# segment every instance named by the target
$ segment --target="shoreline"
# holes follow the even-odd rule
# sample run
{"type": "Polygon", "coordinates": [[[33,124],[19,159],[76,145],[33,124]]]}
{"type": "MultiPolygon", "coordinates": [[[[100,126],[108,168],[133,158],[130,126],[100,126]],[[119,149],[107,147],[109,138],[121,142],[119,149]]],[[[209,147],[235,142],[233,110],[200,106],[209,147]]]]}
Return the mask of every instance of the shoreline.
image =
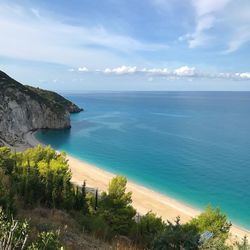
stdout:
{"type": "MultiPolygon", "coordinates": [[[[163,220],[168,220],[173,222],[178,215],[180,218],[182,223],[186,223],[193,217],[200,215],[201,211],[188,205],[181,201],[175,199],[166,195],[150,189],[139,184],[132,182],[128,180],[127,185],[127,191],[132,191],[132,204],[140,214],[145,214],[150,211],[151,211],[162,217],[163,220]]],[[[72,182],[79,185],[86,181],[88,187],[97,188],[102,191],[107,189],[109,181],[116,175],[99,167],[95,165],[79,159],[67,154],[67,157],[72,174],[72,182]]],[[[250,231],[240,226],[233,224],[230,231],[233,237],[231,238],[239,240],[242,239],[245,235],[250,239],[250,231]]],[[[34,133],[37,131],[31,131],[26,133],[24,137],[27,143],[28,144],[18,148],[19,151],[35,146],[39,144],[44,145],[35,138],[34,133]]]]}

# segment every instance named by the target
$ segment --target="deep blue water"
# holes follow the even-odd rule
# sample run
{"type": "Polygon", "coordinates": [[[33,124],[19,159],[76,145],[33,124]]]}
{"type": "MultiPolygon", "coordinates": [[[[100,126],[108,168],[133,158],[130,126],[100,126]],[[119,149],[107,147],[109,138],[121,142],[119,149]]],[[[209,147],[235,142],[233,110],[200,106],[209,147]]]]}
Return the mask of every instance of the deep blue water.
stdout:
{"type": "Polygon", "coordinates": [[[56,148],[67,152],[72,155],[98,165],[115,173],[126,175],[132,180],[183,201],[198,208],[205,208],[209,203],[215,206],[219,206],[230,218],[234,222],[250,229],[250,92],[123,92],[121,93],[90,93],[65,96],[85,109],[85,112],[71,115],[72,123],[72,130],[52,131],[42,131],[37,134],[39,140],[56,148]]]}

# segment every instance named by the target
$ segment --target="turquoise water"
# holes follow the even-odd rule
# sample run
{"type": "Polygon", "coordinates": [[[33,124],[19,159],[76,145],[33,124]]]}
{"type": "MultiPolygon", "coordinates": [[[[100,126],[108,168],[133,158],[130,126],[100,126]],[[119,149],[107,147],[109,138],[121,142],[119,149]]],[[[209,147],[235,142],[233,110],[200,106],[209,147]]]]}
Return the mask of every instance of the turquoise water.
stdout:
{"type": "Polygon", "coordinates": [[[165,194],[172,196],[198,208],[204,208],[209,203],[215,206],[219,206],[229,216],[232,221],[250,229],[250,92],[124,92],[120,93],[90,93],[65,96],[85,109],[85,112],[71,115],[72,123],[72,129],[59,131],[53,130],[41,131],[37,134],[37,138],[44,143],[50,144],[57,149],[66,151],[72,155],[98,165],[117,174],[124,174],[132,180],[165,194]]]}

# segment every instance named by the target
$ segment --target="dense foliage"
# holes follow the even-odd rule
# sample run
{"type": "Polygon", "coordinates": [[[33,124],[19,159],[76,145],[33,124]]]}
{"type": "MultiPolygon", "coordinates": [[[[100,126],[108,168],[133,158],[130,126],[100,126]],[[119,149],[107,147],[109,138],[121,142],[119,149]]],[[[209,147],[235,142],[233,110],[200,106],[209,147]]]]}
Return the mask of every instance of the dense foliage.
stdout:
{"type": "MultiPolygon", "coordinates": [[[[35,148],[26,150],[25,152],[12,154],[7,148],[0,148],[0,154],[1,158],[0,162],[0,166],[2,166],[2,174],[6,175],[4,185],[8,185],[8,178],[11,178],[12,185],[15,187],[15,192],[22,198],[26,206],[30,206],[41,205],[52,208],[73,209],[77,210],[86,209],[85,202],[85,192],[79,192],[80,187],[75,186],[70,182],[71,178],[71,173],[64,153],[58,153],[50,147],[45,148],[38,146],[35,148]]],[[[10,199],[11,195],[7,194],[8,197],[4,198],[5,200],[10,199]]],[[[8,205],[3,204],[3,208],[8,205]]],[[[10,189],[6,188],[7,192],[10,189]]]]}
{"type": "Polygon", "coordinates": [[[164,230],[166,225],[163,221],[162,218],[155,216],[157,215],[151,212],[149,212],[145,215],[140,217],[135,225],[132,231],[132,237],[135,242],[140,245],[149,248],[152,244],[152,243],[158,235],[162,234],[164,230]]]}
{"type": "MultiPolygon", "coordinates": [[[[14,217],[22,210],[40,207],[51,209],[60,209],[67,212],[71,218],[75,220],[81,229],[101,239],[111,242],[122,238],[129,247],[133,246],[137,249],[188,249],[215,249],[228,250],[233,248],[225,243],[229,236],[229,230],[231,225],[224,214],[218,208],[214,209],[210,206],[201,214],[186,224],[182,224],[178,217],[175,222],[165,222],[150,211],[141,217],[132,206],[132,192],[126,192],[127,179],[121,175],[112,179],[106,192],[99,194],[95,192],[88,192],[84,182],[81,188],[71,183],[71,173],[64,153],[58,153],[50,147],[38,146],[16,154],[6,147],[0,148],[0,207],[4,210],[0,214],[0,249],[27,249],[31,250],[40,249],[62,249],[58,231],[39,230],[30,242],[28,235],[31,233],[28,221],[19,221],[14,217]],[[203,236],[210,235],[210,237],[203,236]]],[[[249,249],[248,241],[245,237],[242,242],[236,242],[233,247],[240,250],[249,249]]]]}
{"type": "Polygon", "coordinates": [[[197,229],[200,234],[207,231],[213,233],[213,237],[218,237],[225,240],[228,238],[229,231],[232,223],[228,223],[227,218],[227,216],[221,212],[219,208],[214,209],[210,206],[208,206],[205,211],[205,212],[201,213],[197,218],[193,218],[190,223],[190,225],[197,229]]]}

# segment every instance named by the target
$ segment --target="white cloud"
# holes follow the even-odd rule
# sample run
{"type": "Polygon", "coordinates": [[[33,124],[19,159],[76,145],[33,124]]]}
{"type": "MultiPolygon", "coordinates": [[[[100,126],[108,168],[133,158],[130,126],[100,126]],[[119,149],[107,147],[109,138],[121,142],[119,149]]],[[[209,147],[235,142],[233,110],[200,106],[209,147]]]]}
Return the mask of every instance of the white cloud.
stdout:
{"type": "Polygon", "coordinates": [[[215,25],[216,21],[216,13],[222,11],[231,0],[192,0],[191,2],[195,10],[196,14],[196,25],[194,33],[190,33],[180,37],[179,40],[187,40],[190,48],[195,48],[201,46],[206,45],[208,41],[212,39],[211,35],[206,34],[206,31],[210,30],[215,25]]]}
{"type": "Polygon", "coordinates": [[[118,56],[118,51],[129,55],[137,51],[154,51],[167,49],[166,45],[142,42],[130,36],[114,34],[101,26],[92,27],[82,26],[75,26],[61,22],[58,18],[53,18],[42,10],[26,8],[18,5],[0,3],[0,30],[1,34],[0,45],[0,56],[4,56],[19,59],[65,64],[75,66],[80,65],[82,61],[87,61],[91,67],[102,67],[105,65],[115,65],[127,62],[124,56],[118,56]]]}
{"type": "Polygon", "coordinates": [[[195,16],[196,24],[193,32],[188,33],[179,37],[179,41],[187,41],[189,48],[195,48],[203,46],[208,46],[219,45],[227,48],[221,53],[226,54],[231,53],[237,50],[250,41],[250,1],[245,1],[221,0],[190,0],[195,11],[195,16]],[[223,34],[223,37],[220,35],[223,34]]]}
{"type": "Polygon", "coordinates": [[[219,11],[225,7],[229,2],[231,0],[192,0],[192,3],[194,6],[199,17],[200,16],[204,16],[204,15],[213,13],[219,11]]]}
{"type": "Polygon", "coordinates": [[[78,70],[80,72],[88,72],[89,71],[88,68],[84,67],[79,67],[78,70]]]}
{"type": "Polygon", "coordinates": [[[154,68],[148,69],[144,68],[140,71],[144,73],[149,73],[151,75],[161,75],[165,76],[163,75],[168,75],[170,74],[170,70],[166,68],[154,68]]]}
{"type": "Polygon", "coordinates": [[[250,25],[247,30],[243,33],[238,34],[238,36],[234,36],[230,41],[228,45],[228,47],[224,52],[223,50],[223,54],[226,54],[231,53],[239,49],[241,46],[250,41],[250,25]]]}
{"type": "MultiPolygon", "coordinates": [[[[139,74],[147,76],[147,79],[155,79],[152,77],[166,77],[166,79],[177,79],[184,78],[188,79],[197,78],[223,79],[234,80],[250,80],[250,72],[236,73],[221,72],[219,73],[211,73],[204,71],[198,71],[195,67],[191,67],[186,65],[186,66],[179,67],[174,69],[160,68],[143,68],[141,69],[137,67],[133,66],[124,66],[113,68],[107,68],[103,70],[98,70],[98,72],[111,75],[128,75],[139,74]]],[[[92,72],[97,72],[97,70],[96,70],[92,72]]]]}
{"type": "Polygon", "coordinates": [[[224,20],[225,18],[225,23],[229,25],[230,27],[234,27],[227,39],[228,43],[227,47],[223,54],[226,54],[231,53],[237,50],[241,47],[246,44],[250,41],[250,14],[249,16],[250,10],[250,1],[243,1],[240,5],[236,3],[236,0],[232,5],[230,11],[228,11],[225,15],[224,20]]]}
{"type": "Polygon", "coordinates": [[[104,71],[104,73],[109,74],[114,73],[119,75],[128,74],[132,74],[137,72],[137,67],[125,66],[120,66],[122,67],[112,68],[114,69],[106,68],[104,71]]]}
{"type": "Polygon", "coordinates": [[[192,67],[185,66],[175,69],[174,73],[178,76],[194,76],[196,75],[196,71],[195,67],[192,67]]]}
{"type": "Polygon", "coordinates": [[[242,73],[237,73],[235,74],[236,76],[241,78],[244,79],[250,79],[250,72],[246,72],[242,73]]]}

